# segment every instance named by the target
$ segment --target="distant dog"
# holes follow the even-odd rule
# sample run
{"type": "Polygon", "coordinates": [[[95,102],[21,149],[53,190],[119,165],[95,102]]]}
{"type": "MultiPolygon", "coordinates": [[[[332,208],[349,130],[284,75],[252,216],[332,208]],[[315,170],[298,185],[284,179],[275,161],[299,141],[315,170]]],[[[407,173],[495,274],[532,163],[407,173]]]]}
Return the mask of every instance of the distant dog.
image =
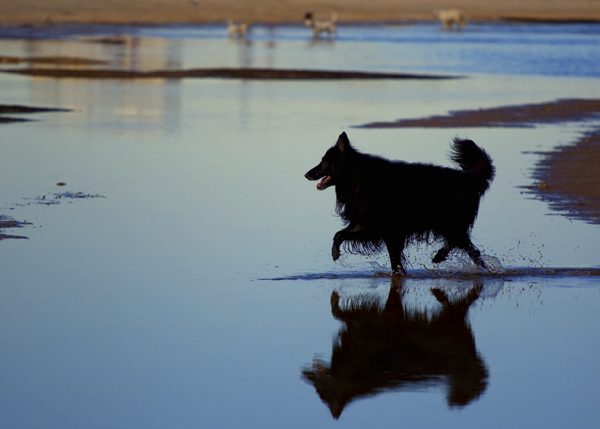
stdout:
{"type": "Polygon", "coordinates": [[[320,33],[327,33],[331,37],[336,33],[337,29],[336,30],[337,14],[334,12],[332,12],[330,20],[315,20],[311,11],[305,14],[304,20],[304,24],[309,27],[313,28],[313,36],[315,39],[319,37],[320,33]]]}
{"type": "Polygon", "coordinates": [[[433,11],[433,15],[442,22],[445,30],[451,29],[455,24],[458,29],[459,28],[467,24],[467,19],[465,15],[461,10],[457,9],[446,9],[444,10],[437,10],[433,11]]]}
{"type": "Polygon", "coordinates": [[[228,20],[228,34],[230,38],[242,38],[242,39],[246,37],[249,26],[247,23],[237,23],[232,20],[228,20]]]}
{"type": "Polygon", "coordinates": [[[453,139],[451,158],[461,169],[454,169],[431,165],[387,160],[380,157],[361,153],[353,148],[345,132],[339,136],[336,144],[326,152],[320,163],[304,175],[309,180],[323,179],[317,184],[317,189],[322,190],[335,185],[337,202],[336,211],[347,226],[336,233],[333,240],[332,258],[338,260],[342,243],[348,252],[369,255],[382,250],[385,244],[389,254],[393,275],[405,274],[403,249],[409,244],[418,241],[443,241],[443,246],[432,259],[435,264],[445,260],[451,251],[456,248],[464,250],[479,267],[487,269],[479,251],[471,242],[470,233],[477,215],[481,197],[487,190],[495,174],[495,169],[489,156],[471,140],[453,139]]]}

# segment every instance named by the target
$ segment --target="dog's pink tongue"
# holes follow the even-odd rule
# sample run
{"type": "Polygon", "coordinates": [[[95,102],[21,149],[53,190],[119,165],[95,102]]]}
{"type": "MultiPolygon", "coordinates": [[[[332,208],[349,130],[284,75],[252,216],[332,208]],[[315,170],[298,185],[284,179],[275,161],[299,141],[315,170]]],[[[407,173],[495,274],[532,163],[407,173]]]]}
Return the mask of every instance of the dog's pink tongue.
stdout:
{"type": "Polygon", "coordinates": [[[317,185],[317,189],[321,189],[322,186],[328,181],[329,177],[330,176],[325,176],[317,185]]]}

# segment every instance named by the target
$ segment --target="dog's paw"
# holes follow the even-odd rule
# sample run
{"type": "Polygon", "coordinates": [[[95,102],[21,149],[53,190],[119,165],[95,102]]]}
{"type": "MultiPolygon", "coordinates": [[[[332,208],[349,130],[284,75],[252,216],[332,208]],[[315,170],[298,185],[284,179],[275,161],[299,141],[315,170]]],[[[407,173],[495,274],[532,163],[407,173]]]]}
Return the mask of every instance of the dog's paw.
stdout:
{"type": "Polygon", "coordinates": [[[339,247],[338,247],[334,245],[332,248],[332,257],[335,262],[340,256],[341,255],[339,247]]]}
{"type": "Polygon", "coordinates": [[[393,270],[391,276],[393,277],[397,277],[406,275],[406,271],[405,273],[404,269],[395,269],[397,270],[393,270]]]}

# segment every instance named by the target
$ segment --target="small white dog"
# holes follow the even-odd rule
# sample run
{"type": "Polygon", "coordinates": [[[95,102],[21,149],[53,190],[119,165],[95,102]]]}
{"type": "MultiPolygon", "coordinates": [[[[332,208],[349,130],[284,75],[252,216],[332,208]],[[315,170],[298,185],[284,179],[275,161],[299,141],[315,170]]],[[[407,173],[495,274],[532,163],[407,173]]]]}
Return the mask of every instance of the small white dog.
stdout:
{"type": "Polygon", "coordinates": [[[247,23],[237,23],[232,20],[228,20],[228,33],[230,38],[244,38],[246,37],[249,26],[247,23]]]}
{"type": "Polygon", "coordinates": [[[442,10],[437,10],[433,11],[433,15],[437,18],[443,23],[444,29],[451,29],[455,24],[457,28],[459,28],[467,24],[467,19],[465,15],[461,10],[457,9],[446,9],[442,10]]]}
{"type": "Polygon", "coordinates": [[[331,38],[336,32],[337,13],[332,12],[330,20],[315,20],[311,11],[305,14],[304,20],[304,24],[309,27],[313,28],[313,36],[315,39],[319,37],[320,33],[327,33],[331,38]]]}

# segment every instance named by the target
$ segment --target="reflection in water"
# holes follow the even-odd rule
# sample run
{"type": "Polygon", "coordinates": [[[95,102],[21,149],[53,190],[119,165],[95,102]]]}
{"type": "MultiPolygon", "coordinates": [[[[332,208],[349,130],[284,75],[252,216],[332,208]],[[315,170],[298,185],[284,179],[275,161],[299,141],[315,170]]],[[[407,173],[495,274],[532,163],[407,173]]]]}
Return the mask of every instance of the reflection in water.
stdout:
{"type": "Polygon", "coordinates": [[[253,59],[253,55],[252,42],[246,39],[234,39],[229,41],[230,44],[234,44],[238,47],[237,54],[237,60],[240,68],[248,68],[252,67],[253,59]]]}
{"type": "Polygon", "coordinates": [[[62,123],[69,125],[78,125],[82,123],[87,127],[106,126],[135,133],[142,132],[147,134],[153,132],[165,134],[177,132],[181,118],[181,83],[177,80],[164,80],[160,79],[145,81],[119,80],[52,79],[44,78],[33,78],[30,82],[30,99],[33,104],[44,106],[67,106],[71,109],[81,113],[81,115],[66,115],[62,123]]]}
{"type": "Polygon", "coordinates": [[[357,398],[379,394],[387,390],[412,391],[438,385],[447,385],[447,401],[450,406],[465,406],[480,396],[487,387],[488,369],[476,349],[474,337],[467,319],[468,308],[478,299],[483,288],[481,282],[477,280],[467,294],[460,299],[451,301],[443,290],[436,288],[431,291],[442,307],[438,312],[407,308],[403,300],[405,291],[402,287],[402,280],[392,280],[388,298],[382,309],[375,299],[364,296],[342,302],[338,293],[334,291],[330,297],[333,316],[345,323],[333,345],[331,362],[314,361],[312,367],[303,370],[303,378],[314,385],[323,402],[329,406],[333,417],[338,418],[346,405],[357,398]]]}
{"type": "MultiPolygon", "coordinates": [[[[84,114],[64,116],[63,123],[76,126],[83,122],[86,126],[106,125],[129,131],[155,132],[171,134],[179,129],[182,98],[180,79],[149,79],[145,80],[123,79],[59,79],[33,76],[29,81],[30,92],[29,103],[42,106],[64,106],[84,114]]],[[[134,71],[181,70],[183,61],[182,40],[167,38],[144,38],[126,35],[117,35],[109,37],[86,37],[61,41],[49,40],[0,41],[1,50],[19,58],[27,58],[26,64],[32,68],[101,69],[134,71]]]]}
{"type": "MultiPolygon", "coordinates": [[[[172,70],[181,69],[183,60],[183,42],[178,39],[154,38],[145,38],[127,35],[117,35],[109,37],[84,37],[68,40],[44,40],[33,39],[21,41],[0,41],[0,46],[3,52],[25,56],[31,59],[32,67],[35,67],[39,59],[66,58],[84,59],[89,61],[67,64],[56,64],[57,66],[73,68],[90,68],[90,67],[137,71],[172,70]]],[[[44,61],[42,65],[46,68],[50,65],[48,61],[44,61]]]]}

